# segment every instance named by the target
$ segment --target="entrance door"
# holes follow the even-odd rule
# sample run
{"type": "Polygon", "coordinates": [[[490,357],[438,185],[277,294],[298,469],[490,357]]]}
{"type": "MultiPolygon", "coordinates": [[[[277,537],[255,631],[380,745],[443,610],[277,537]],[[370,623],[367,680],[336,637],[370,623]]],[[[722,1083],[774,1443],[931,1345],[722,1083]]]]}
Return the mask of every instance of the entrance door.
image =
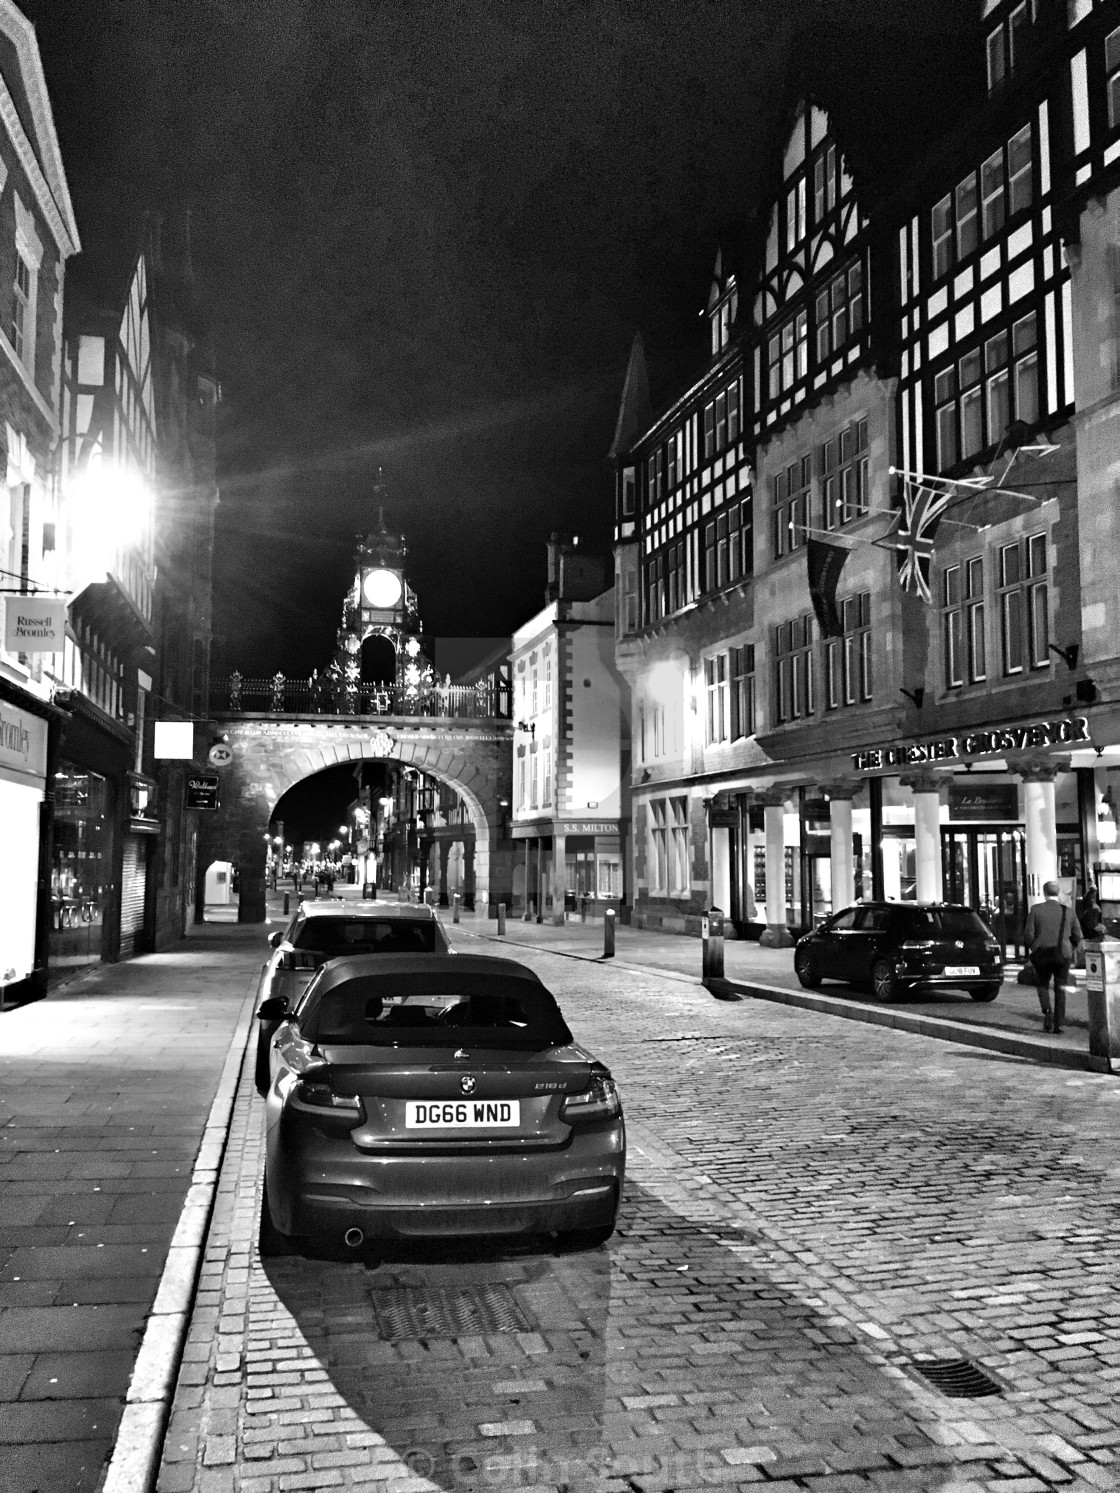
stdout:
{"type": "Polygon", "coordinates": [[[1019,955],[1022,951],[1022,929],[1027,909],[1024,841],[1022,831],[1017,829],[951,828],[942,831],[944,885],[948,900],[970,906],[983,918],[1008,953],[1019,955]]]}

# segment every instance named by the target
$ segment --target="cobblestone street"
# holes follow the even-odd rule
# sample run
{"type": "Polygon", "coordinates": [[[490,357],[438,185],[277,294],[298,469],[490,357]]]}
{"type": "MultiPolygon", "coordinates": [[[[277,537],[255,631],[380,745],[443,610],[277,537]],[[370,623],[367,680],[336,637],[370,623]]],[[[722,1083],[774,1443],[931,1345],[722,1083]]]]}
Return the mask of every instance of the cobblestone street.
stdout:
{"type": "Polygon", "coordinates": [[[464,1489],[519,1486],[645,1490],[761,1485],[776,1490],[1106,1489],[1120,1486],[1120,1298],[1114,1289],[1120,1083],[754,1000],[726,1005],[677,980],[517,950],[556,991],[576,1035],[611,1063],[626,1101],[630,1149],[628,1191],[619,1234],[603,1249],[565,1252],[539,1240],[510,1246],[431,1244],[360,1262],[300,1257],[259,1262],[256,1246],[264,1110],[244,1073],[158,1483],[164,1493],[260,1493],[319,1488],[464,1489]],[[962,1360],[984,1374],[983,1397],[951,1398],[922,1374],[932,1363],[962,1360]],[[438,1320],[469,1308],[483,1317],[438,1320]]]}

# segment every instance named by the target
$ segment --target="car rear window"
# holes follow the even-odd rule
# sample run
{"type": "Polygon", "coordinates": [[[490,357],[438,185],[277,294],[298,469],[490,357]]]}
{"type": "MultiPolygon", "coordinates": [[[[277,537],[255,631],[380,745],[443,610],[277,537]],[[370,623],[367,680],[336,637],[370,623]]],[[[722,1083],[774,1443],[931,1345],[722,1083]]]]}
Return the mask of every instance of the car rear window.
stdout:
{"type": "Polygon", "coordinates": [[[440,952],[444,946],[438,939],[438,926],[434,920],[321,918],[306,920],[294,939],[295,948],[310,950],[333,957],[354,953],[427,953],[440,952]]]}
{"type": "Polygon", "coordinates": [[[954,938],[965,937],[988,937],[988,929],[976,913],[967,908],[951,907],[913,908],[905,909],[903,927],[905,932],[914,932],[929,937],[945,936],[954,938]]]}
{"type": "Polygon", "coordinates": [[[551,994],[540,983],[508,977],[450,971],[445,979],[427,973],[387,977],[365,976],[342,983],[324,994],[305,1034],[320,1045],[428,1046],[451,1049],[463,1046],[496,1048],[509,1046],[539,1048],[565,1045],[574,1040],[551,994]]]}

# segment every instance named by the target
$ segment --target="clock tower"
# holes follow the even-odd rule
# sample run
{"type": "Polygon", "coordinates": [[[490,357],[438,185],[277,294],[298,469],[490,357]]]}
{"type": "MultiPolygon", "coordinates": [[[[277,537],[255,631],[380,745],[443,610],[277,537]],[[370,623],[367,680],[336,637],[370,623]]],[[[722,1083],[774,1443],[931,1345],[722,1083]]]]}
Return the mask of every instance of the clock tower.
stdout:
{"type": "Polygon", "coordinates": [[[335,656],[328,673],[344,686],[347,713],[364,712],[361,658],[363,645],[372,637],[383,638],[391,646],[394,660],[392,681],[385,679],[380,687],[393,689],[392,713],[409,714],[432,683],[432,670],[423,650],[417,599],[406,578],[407,546],[403,536],[391,533],[386,526],[383,507],[378,510],[378,528],[360,539],[354,555],[354,578],[344,603],[335,656]]]}

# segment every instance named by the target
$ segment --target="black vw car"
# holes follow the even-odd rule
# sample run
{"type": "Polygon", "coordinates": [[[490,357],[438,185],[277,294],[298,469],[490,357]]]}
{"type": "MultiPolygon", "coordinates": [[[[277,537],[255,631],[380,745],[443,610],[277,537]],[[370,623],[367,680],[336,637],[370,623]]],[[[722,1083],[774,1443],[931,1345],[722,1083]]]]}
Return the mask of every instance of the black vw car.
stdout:
{"type": "Polygon", "coordinates": [[[824,978],[870,988],[879,999],[888,1000],[913,992],[945,988],[963,989],[976,1001],[990,1002],[998,995],[1003,979],[1003,952],[992,932],[975,912],[961,905],[900,903],[868,901],[844,909],[799,940],[794,951],[794,969],[803,987],[816,988],[824,978]]]}

